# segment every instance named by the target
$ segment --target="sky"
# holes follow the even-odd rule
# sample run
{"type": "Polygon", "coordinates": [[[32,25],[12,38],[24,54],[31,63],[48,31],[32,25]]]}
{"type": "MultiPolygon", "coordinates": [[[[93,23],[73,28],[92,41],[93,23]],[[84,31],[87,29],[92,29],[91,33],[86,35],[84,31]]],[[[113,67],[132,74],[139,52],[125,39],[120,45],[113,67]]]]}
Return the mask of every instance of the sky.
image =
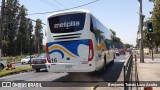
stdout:
{"type": "MultiPolygon", "coordinates": [[[[89,5],[78,8],[75,9],[86,9],[88,10],[97,18],[109,29],[116,31],[116,36],[119,37],[124,44],[127,43],[131,44],[135,46],[136,44],[137,33],[138,29],[139,21],[139,14],[136,12],[139,12],[139,4],[138,0],[99,0],[99,1],[89,5]]],[[[95,1],[93,0],[19,0],[21,5],[26,5],[24,6],[28,9],[28,17],[34,20],[38,19],[38,18],[42,20],[43,23],[46,23],[46,20],[47,16],[51,13],[43,14],[39,14],[29,15],[30,14],[37,13],[50,12],[65,9],[81,5],[90,2],[95,1]],[[48,3],[49,2],[51,3],[48,3]]],[[[142,0],[143,2],[143,13],[145,16],[145,18],[151,17],[152,16],[148,13],[153,10],[153,3],[148,0],[142,0]]],[[[45,27],[45,26],[44,26],[43,31],[44,33],[45,27]]]]}

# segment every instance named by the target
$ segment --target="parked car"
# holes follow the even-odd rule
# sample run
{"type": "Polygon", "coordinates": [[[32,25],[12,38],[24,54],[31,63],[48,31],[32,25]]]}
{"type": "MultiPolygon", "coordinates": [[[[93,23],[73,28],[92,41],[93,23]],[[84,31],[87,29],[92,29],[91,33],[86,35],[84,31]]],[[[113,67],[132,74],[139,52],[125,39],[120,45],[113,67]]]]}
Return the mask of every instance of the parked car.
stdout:
{"type": "Polygon", "coordinates": [[[40,69],[45,68],[43,69],[47,69],[46,66],[45,62],[46,63],[47,62],[46,58],[46,54],[40,54],[37,58],[32,60],[32,68],[36,70],[37,73],[38,71],[39,73],[40,69]]]}
{"type": "Polygon", "coordinates": [[[3,70],[7,65],[7,60],[0,60],[0,70],[3,70]]]}
{"type": "Polygon", "coordinates": [[[30,60],[30,55],[27,56],[21,60],[21,64],[30,64],[30,62],[37,57],[35,55],[31,55],[31,61],[30,60]]]}

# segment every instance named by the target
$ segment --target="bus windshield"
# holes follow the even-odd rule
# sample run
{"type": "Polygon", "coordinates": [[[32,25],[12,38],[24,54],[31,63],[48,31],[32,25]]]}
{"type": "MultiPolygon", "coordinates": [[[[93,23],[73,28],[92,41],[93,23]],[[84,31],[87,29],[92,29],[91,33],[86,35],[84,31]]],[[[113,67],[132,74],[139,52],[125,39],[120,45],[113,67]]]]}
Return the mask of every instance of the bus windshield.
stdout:
{"type": "Polygon", "coordinates": [[[70,14],[58,16],[52,17],[51,16],[48,20],[49,22],[49,26],[52,33],[63,33],[74,32],[82,30],[84,27],[85,19],[85,15],[87,14],[83,13],[78,13],[76,14],[70,14]]]}

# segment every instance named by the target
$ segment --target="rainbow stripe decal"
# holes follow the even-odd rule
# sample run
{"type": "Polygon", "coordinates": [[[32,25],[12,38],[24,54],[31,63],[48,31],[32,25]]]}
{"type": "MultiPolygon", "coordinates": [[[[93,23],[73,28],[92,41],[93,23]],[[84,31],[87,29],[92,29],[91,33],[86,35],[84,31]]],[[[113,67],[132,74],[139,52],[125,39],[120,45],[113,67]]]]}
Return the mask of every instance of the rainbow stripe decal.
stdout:
{"type": "Polygon", "coordinates": [[[107,50],[106,45],[103,40],[102,40],[100,44],[97,43],[97,47],[98,51],[107,50]]]}
{"type": "Polygon", "coordinates": [[[71,57],[74,58],[75,58],[79,57],[78,52],[78,46],[81,44],[89,46],[89,39],[85,39],[87,40],[79,40],[71,41],[57,42],[49,42],[48,44],[49,54],[51,54],[55,52],[57,52],[61,54],[63,60],[64,56],[65,58],[65,54],[66,54],[71,57]]]}

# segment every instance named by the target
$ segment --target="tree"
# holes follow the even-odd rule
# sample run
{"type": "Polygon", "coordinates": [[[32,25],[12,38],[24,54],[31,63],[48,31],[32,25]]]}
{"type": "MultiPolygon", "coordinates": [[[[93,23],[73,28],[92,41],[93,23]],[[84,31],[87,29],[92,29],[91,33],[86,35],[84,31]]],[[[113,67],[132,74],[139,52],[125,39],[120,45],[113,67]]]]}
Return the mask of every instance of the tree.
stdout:
{"type": "Polygon", "coordinates": [[[116,32],[114,30],[110,29],[111,33],[112,31],[113,36],[116,36],[116,32]]]}
{"type": "Polygon", "coordinates": [[[124,48],[123,41],[122,43],[120,38],[116,36],[116,32],[114,30],[110,29],[110,31],[111,31],[113,35],[113,39],[115,48],[121,49],[119,48],[124,48]]]}
{"type": "Polygon", "coordinates": [[[23,53],[27,53],[28,51],[27,47],[28,48],[29,47],[28,42],[29,44],[29,37],[27,28],[28,26],[28,22],[26,17],[27,13],[27,9],[22,5],[19,9],[19,13],[18,18],[19,16],[19,28],[17,32],[17,40],[16,44],[17,42],[17,47],[18,53],[22,55],[23,53]]]}
{"type": "Polygon", "coordinates": [[[156,0],[156,4],[155,2],[154,7],[152,13],[152,20],[154,32],[152,33],[153,39],[154,40],[152,40],[156,48],[156,52],[158,52],[158,47],[160,44],[160,11],[159,13],[160,7],[160,0],[156,0]]]}
{"type": "Polygon", "coordinates": [[[35,39],[34,37],[35,40],[35,44],[34,42],[35,49],[38,53],[39,56],[40,52],[42,52],[43,48],[43,41],[42,43],[43,38],[42,27],[42,20],[41,19],[37,19],[36,21],[35,30],[35,39]],[[37,46],[37,50],[36,48],[37,46]]]}
{"type": "MultiPolygon", "coordinates": [[[[16,54],[13,52],[16,51],[14,45],[15,47],[16,34],[18,26],[18,20],[19,22],[18,16],[19,8],[20,4],[19,6],[19,1],[17,0],[7,0],[6,5],[4,11],[4,16],[5,14],[4,19],[4,23],[5,21],[3,32],[3,40],[4,42],[8,42],[8,45],[5,46],[8,46],[8,50],[9,50],[7,53],[7,54],[12,55],[16,54]]],[[[4,43],[3,45],[5,45],[4,43]]],[[[3,49],[2,51],[4,51],[3,49]]]]}
{"type": "MultiPolygon", "coordinates": [[[[4,54],[11,55],[18,55],[24,53],[24,54],[28,54],[30,45],[30,31],[33,32],[33,26],[31,20],[30,21],[27,17],[26,19],[27,14],[27,10],[24,5],[20,5],[18,0],[7,0],[4,12],[5,13],[4,18],[5,23],[4,26],[2,46],[2,51],[4,54]]],[[[31,41],[33,41],[32,39],[31,41]]]]}
{"type": "Polygon", "coordinates": [[[125,44],[123,45],[127,48],[133,47],[133,45],[129,44],[125,44]]]}

